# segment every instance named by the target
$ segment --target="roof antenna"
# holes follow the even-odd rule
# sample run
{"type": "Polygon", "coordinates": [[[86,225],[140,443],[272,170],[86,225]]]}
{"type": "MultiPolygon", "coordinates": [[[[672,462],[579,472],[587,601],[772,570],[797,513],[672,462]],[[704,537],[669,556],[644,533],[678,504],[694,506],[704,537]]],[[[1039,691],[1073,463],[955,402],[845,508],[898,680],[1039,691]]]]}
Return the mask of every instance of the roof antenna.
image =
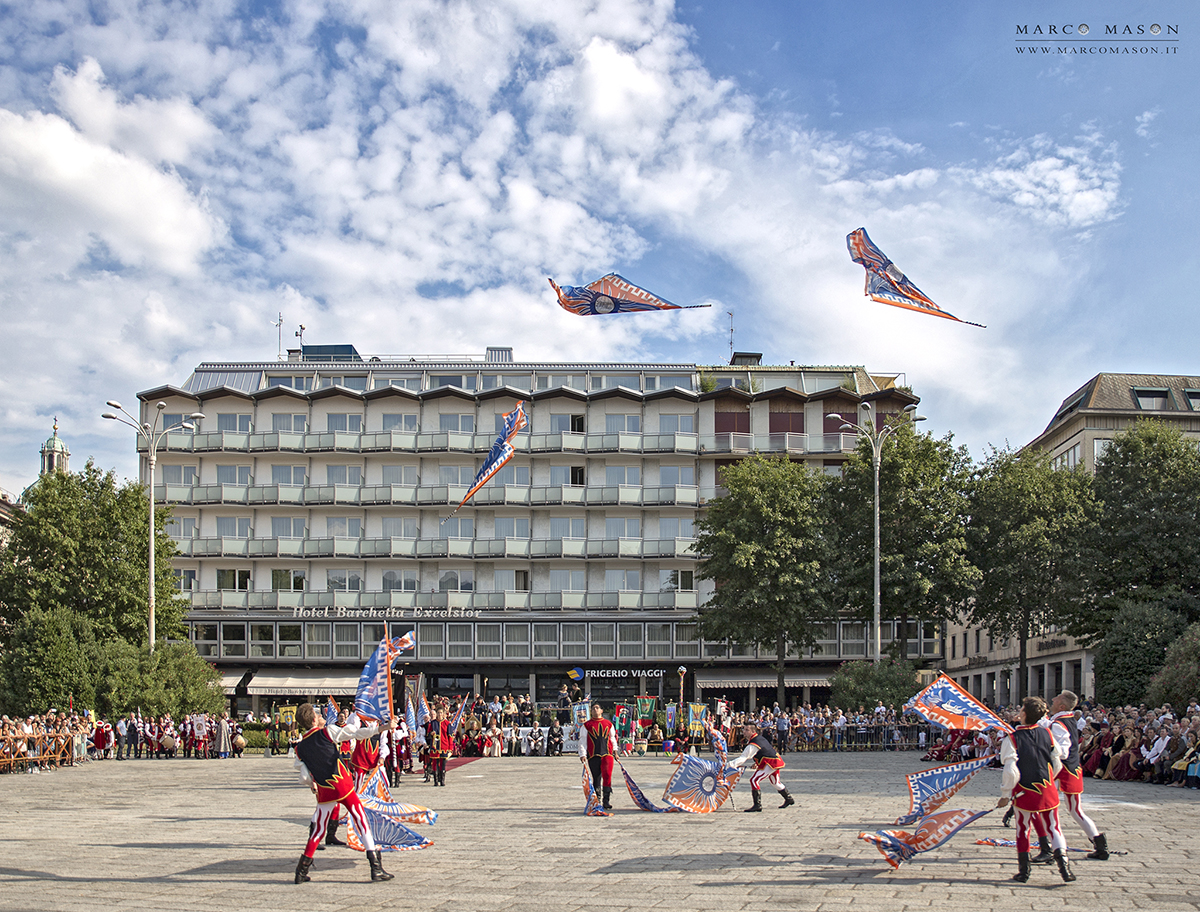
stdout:
{"type": "Polygon", "coordinates": [[[282,345],[282,327],[284,323],[282,312],[279,312],[277,321],[272,322],[272,325],[276,326],[278,331],[278,347],[277,360],[282,361],[284,360],[282,345]]]}
{"type": "Polygon", "coordinates": [[[303,335],[306,328],[303,324],[299,324],[299,330],[294,335],[299,338],[300,342],[301,349],[303,349],[304,344],[303,335]]]}
{"type": "Polygon", "coordinates": [[[729,361],[732,365],[734,350],[734,315],[732,311],[727,311],[730,321],[729,336],[730,334],[729,348],[730,352],[729,361]]]}

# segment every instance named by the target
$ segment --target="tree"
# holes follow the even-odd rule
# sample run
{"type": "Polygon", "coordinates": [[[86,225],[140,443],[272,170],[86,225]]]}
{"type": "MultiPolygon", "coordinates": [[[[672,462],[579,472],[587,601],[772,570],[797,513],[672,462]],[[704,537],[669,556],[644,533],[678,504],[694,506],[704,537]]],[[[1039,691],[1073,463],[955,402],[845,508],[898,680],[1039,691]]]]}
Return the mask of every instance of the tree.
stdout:
{"type": "MultiPolygon", "coordinates": [[[[907,657],[908,619],[942,620],[957,615],[980,576],[965,554],[966,494],[971,465],[966,447],[954,448],[950,434],[940,440],[906,425],[899,428],[883,448],[880,470],[880,508],[881,602],[882,618],[900,618],[900,657],[907,657]]],[[[839,533],[839,561],[836,575],[841,602],[865,618],[873,616],[874,594],[873,565],[873,466],[870,442],[861,439],[856,451],[845,464],[840,482],[835,487],[835,515],[839,533]]]]}
{"type": "Polygon", "coordinates": [[[777,700],[784,705],[784,661],[789,649],[814,646],[816,626],[829,618],[831,612],[826,596],[829,553],[826,494],[828,478],[786,458],[753,457],[723,468],[721,480],[728,493],[709,502],[705,515],[697,523],[696,550],[705,557],[699,565],[699,578],[716,581],[716,591],[701,609],[700,625],[702,637],[775,650],[777,661],[777,700]]]}
{"type": "MultiPolygon", "coordinates": [[[[8,543],[0,553],[0,613],[12,626],[33,609],[65,608],[82,614],[94,622],[96,637],[104,642],[118,637],[137,643],[146,642],[148,623],[148,513],[145,488],[131,481],[118,487],[113,472],[101,472],[90,459],[81,473],[47,472],[26,495],[26,511],[18,516],[8,543]]],[[[169,511],[156,511],[156,624],[159,637],[181,636],[182,621],[187,604],[178,591],[170,568],[175,546],[164,530],[169,511]]]]}
{"type": "Polygon", "coordinates": [[[1171,603],[1190,623],[1200,619],[1200,452],[1195,441],[1184,437],[1181,431],[1158,421],[1142,420],[1126,431],[1115,436],[1097,462],[1093,487],[1102,506],[1085,542],[1081,595],[1068,631],[1091,644],[1105,637],[1117,612],[1130,601],[1171,603]]]}
{"type": "Polygon", "coordinates": [[[1076,590],[1072,575],[1078,556],[1077,543],[1096,517],[1090,477],[1085,472],[1053,470],[1048,453],[1028,449],[1017,452],[996,449],[975,474],[970,488],[970,517],[967,529],[969,557],[981,573],[981,581],[967,607],[971,624],[985,627],[996,637],[1015,637],[1019,643],[1018,687],[1020,699],[1027,695],[1027,646],[1030,636],[1047,626],[1068,621],[1076,590]]]}
{"type": "Polygon", "coordinates": [[[1164,666],[1168,647],[1182,634],[1186,623],[1179,612],[1160,603],[1128,602],[1115,614],[1109,631],[1096,649],[1094,664],[1097,701],[1106,705],[1138,704],[1146,697],[1152,677],[1164,666]]]}
{"type": "MultiPolygon", "coordinates": [[[[227,705],[220,673],[202,658],[191,643],[170,643],[159,645],[151,654],[146,647],[141,649],[139,666],[141,685],[137,706],[156,715],[168,713],[177,719],[190,712],[219,712],[227,705]]],[[[127,704],[125,709],[133,708],[133,704],[127,704]]]]}
{"type": "Polygon", "coordinates": [[[66,709],[71,703],[81,708],[94,707],[96,666],[98,657],[96,639],[89,619],[62,607],[45,609],[35,608],[27,612],[16,625],[3,658],[3,703],[6,712],[22,716],[33,713],[45,713],[50,707],[66,709]]]}
{"type": "Polygon", "coordinates": [[[891,657],[885,657],[878,664],[868,661],[844,662],[830,678],[832,693],[829,705],[851,711],[860,705],[871,709],[878,700],[889,706],[901,706],[920,689],[915,666],[907,661],[898,661],[891,657]]]}
{"type": "Polygon", "coordinates": [[[1192,701],[1200,699],[1200,623],[1190,625],[1167,649],[1164,666],[1151,678],[1148,695],[1150,702],[1155,705],[1170,703],[1177,711],[1182,710],[1192,701]]]}

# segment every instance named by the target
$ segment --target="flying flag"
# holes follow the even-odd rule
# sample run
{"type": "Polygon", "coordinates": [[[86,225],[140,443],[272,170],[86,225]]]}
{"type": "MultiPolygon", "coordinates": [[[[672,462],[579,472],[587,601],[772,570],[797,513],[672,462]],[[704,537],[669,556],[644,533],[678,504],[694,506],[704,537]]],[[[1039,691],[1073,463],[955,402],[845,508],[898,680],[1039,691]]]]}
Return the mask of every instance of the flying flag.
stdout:
{"type": "MultiPolygon", "coordinates": [[[[504,414],[502,428],[485,461],[479,470],[469,490],[450,516],[452,516],[482,487],[489,482],[511,458],[515,451],[512,441],[519,431],[527,427],[528,423],[523,401],[519,401],[512,412],[504,414]]],[[[441,521],[446,522],[450,517],[441,521]]]]}
{"type": "Polygon", "coordinates": [[[426,696],[422,689],[418,696],[416,715],[417,725],[422,725],[434,717],[429,707],[426,696]]]}
{"type": "Polygon", "coordinates": [[[927,687],[908,701],[904,709],[914,711],[933,724],[952,729],[980,731],[994,728],[1006,733],[1011,733],[1012,727],[947,676],[943,672],[927,687]]]}
{"type": "Polygon", "coordinates": [[[865,295],[877,302],[912,310],[978,326],[983,325],[961,320],[941,308],[912,283],[878,247],[869,238],[864,228],[859,228],[847,235],[847,245],[853,262],[861,265],[866,269],[865,295]]]}
{"type": "Polygon", "coordinates": [[[712,305],[696,305],[684,307],[670,302],[636,285],[613,272],[585,286],[558,286],[552,278],[548,280],[556,293],[560,306],[572,313],[583,316],[621,313],[705,308],[712,305]]]}
{"type": "Polygon", "coordinates": [[[354,702],[354,710],[361,718],[376,720],[386,723],[391,721],[392,715],[390,684],[391,666],[399,651],[397,645],[412,636],[412,632],[394,640],[383,639],[362,669],[354,702]]]}
{"type": "Polygon", "coordinates": [[[694,813],[713,813],[728,799],[741,775],[741,771],[735,768],[724,768],[718,763],[682,754],[680,762],[672,774],[664,790],[663,800],[680,809],[694,813]]]}
{"type": "Polygon", "coordinates": [[[468,703],[466,694],[464,696],[462,702],[457,711],[451,724],[450,733],[452,735],[456,734],[462,719],[468,703]]]}
{"type": "Polygon", "coordinates": [[[423,806],[396,802],[391,794],[382,770],[377,769],[365,783],[358,793],[363,804],[405,823],[432,825],[436,823],[439,813],[423,806]]]}
{"type": "Polygon", "coordinates": [[[912,833],[899,830],[880,830],[873,833],[860,833],[858,838],[873,843],[891,867],[896,868],[919,853],[930,851],[946,842],[966,825],[991,811],[992,809],[980,811],[959,809],[931,814],[921,819],[912,833]]]}
{"type": "Polygon", "coordinates": [[[618,758],[617,762],[620,768],[632,800],[642,810],[658,813],[680,812],[680,808],[674,806],[660,807],[654,804],[647,798],[620,761],[618,758]]]}
{"type": "Polygon", "coordinates": [[[715,758],[719,764],[723,767],[727,765],[728,751],[728,746],[725,738],[718,728],[714,727],[709,727],[709,734],[715,758]]]}
{"type": "Polygon", "coordinates": [[[335,724],[339,711],[339,706],[332,696],[329,696],[324,712],[326,725],[335,724]]]}
{"type": "Polygon", "coordinates": [[[913,824],[936,810],[961,789],[977,771],[987,766],[994,758],[994,754],[980,758],[926,769],[910,774],[906,778],[910,794],[910,812],[895,821],[895,826],[905,826],[913,824]]]}

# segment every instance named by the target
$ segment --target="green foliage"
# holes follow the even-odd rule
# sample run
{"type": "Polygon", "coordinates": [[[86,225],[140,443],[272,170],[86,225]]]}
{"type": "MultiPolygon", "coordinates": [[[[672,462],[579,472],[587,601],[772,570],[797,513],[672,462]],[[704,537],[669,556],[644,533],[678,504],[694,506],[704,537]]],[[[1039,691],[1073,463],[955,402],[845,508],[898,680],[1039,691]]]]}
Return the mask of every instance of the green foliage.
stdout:
{"type": "Polygon", "coordinates": [[[1149,702],[1156,706],[1167,702],[1178,710],[1182,710],[1192,701],[1200,698],[1200,622],[1188,627],[1167,649],[1164,666],[1151,678],[1148,695],[1149,702]]]}
{"type": "Polygon", "coordinates": [[[94,705],[96,668],[98,659],[96,639],[90,620],[60,606],[46,610],[35,608],[26,613],[16,625],[2,663],[3,694],[0,700],[6,713],[22,716],[34,713],[44,713],[51,707],[65,709],[73,699],[75,707],[88,708],[94,705]]]}
{"type": "Polygon", "coordinates": [[[268,744],[268,737],[264,730],[254,730],[244,727],[243,734],[248,749],[256,749],[261,750],[266,748],[268,744]]]}
{"type": "Polygon", "coordinates": [[[700,578],[715,580],[717,589],[701,611],[700,624],[703,638],[775,649],[779,664],[779,701],[783,703],[783,660],[789,646],[802,648],[814,645],[816,626],[831,616],[827,598],[827,570],[830,554],[827,517],[829,478],[783,458],[753,457],[723,468],[721,481],[729,494],[711,501],[705,514],[697,524],[697,551],[705,556],[699,567],[700,578]]]}
{"type": "Polygon", "coordinates": [[[1092,492],[1091,478],[1085,472],[1053,470],[1047,453],[1026,449],[1019,452],[995,450],[975,474],[970,490],[970,517],[967,530],[970,561],[981,571],[981,580],[968,610],[970,624],[985,627],[996,637],[1013,637],[1021,644],[1018,679],[1025,696],[1027,643],[1032,633],[1048,625],[1062,623],[1069,618],[1075,593],[1073,573],[1078,564],[1078,543],[1094,521],[1097,508],[1092,492]]]}
{"type": "Polygon", "coordinates": [[[1096,649],[1095,657],[1096,699],[1107,706],[1141,703],[1146,696],[1152,678],[1164,665],[1168,648],[1180,635],[1186,626],[1186,621],[1181,614],[1162,603],[1127,602],[1116,614],[1111,623],[1110,630],[1096,649]]]}
{"type": "Polygon", "coordinates": [[[830,705],[848,711],[855,711],[860,706],[872,709],[877,701],[882,701],[884,705],[898,708],[920,690],[915,665],[906,661],[897,661],[890,657],[882,659],[878,664],[867,661],[844,662],[830,678],[831,692],[830,705]]]}
{"type": "MultiPolygon", "coordinates": [[[[17,517],[10,540],[0,554],[0,613],[13,625],[34,609],[64,608],[79,613],[94,622],[96,637],[104,642],[118,637],[134,642],[146,641],[148,574],[148,506],[144,487],[130,481],[118,487],[113,472],[101,472],[90,459],[82,473],[50,473],[40,478],[26,496],[26,511],[17,517]]],[[[163,530],[169,511],[156,511],[156,624],[158,636],[170,637],[182,634],[182,619],[186,605],[175,585],[170,566],[175,545],[163,530]]]]}
{"type": "Polygon", "coordinates": [[[700,392],[705,393],[715,391],[717,387],[715,378],[709,373],[701,372],[699,376],[699,386],[700,392]]]}
{"type": "Polygon", "coordinates": [[[152,654],[145,650],[141,653],[139,666],[141,681],[140,708],[155,714],[169,713],[175,718],[181,718],[183,714],[193,712],[220,712],[227,706],[220,673],[200,656],[191,643],[159,644],[152,654]]]}
{"type": "MultiPolygon", "coordinates": [[[[979,572],[968,560],[965,533],[970,460],[965,447],[954,448],[950,434],[941,440],[917,432],[906,422],[883,444],[880,474],[881,617],[886,618],[946,619],[956,614],[979,580],[979,572]]],[[[840,533],[838,575],[840,601],[864,617],[873,616],[874,467],[871,445],[865,438],[845,465],[840,482],[835,487],[835,515],[840,533]]],[[[906,650],[907,623],[902,626],[898,639],[906,650]]]]}
{"type": "Polygon", "coordinates": [[[1091,643],[1106,636],[1113,616],[1130,600],[1151,602],[1169,599],[1193,622],[1200,618],[1200,449],[1178,429],[1158,421],[1144,420],[1114,438],[1096,464],[1094,487],[1102,507],[1086,543],[1083,579],[1085,596],[1072,620],[1070,632],[1091,643]]]}
{"type": "Polygon", "coordinates": [[[140,666],[142,650],[125,640],[115,639],[102,646],[96,689],[96,709],[103,715],[112,718],[137,707],[142,699],[143,684],[140,666]]]}

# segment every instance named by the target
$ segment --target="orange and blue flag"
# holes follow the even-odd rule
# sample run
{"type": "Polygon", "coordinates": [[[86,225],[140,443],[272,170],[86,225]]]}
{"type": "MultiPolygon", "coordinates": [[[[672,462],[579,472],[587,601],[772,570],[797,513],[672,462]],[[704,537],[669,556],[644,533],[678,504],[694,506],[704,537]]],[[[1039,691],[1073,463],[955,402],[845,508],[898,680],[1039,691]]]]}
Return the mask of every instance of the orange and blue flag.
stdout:
{"type": "Polygon", "coordinates": [[[515,451],[512,442],[516,435],[529,424],[524,409],[524,401],[519,401],[515,409],[511,412],[504,414],[502,428],[483,465],[479,470],[470,488],[454,512],[458,511],[477,491],[489,482],[512,457],[515,451]]]}
{"type": "Polygon", "coordinates": [[[968,824],[990,812],[991,809],[979,811],[960,809],[929,814],[918,821],[913,833],[899,830],[880,830],[873,833],[860,833],[858,838],[873,843],[891,867],[898,868],[900,864],[913,858],[916,854],[929,851],[943,844],[968,824]]]}
{"type": "Polygon", "coordinates": [[[974,731],[997,729],[1005,733],[1011,733],[1012,727],[950,678],[942,673],[927,687],[908,701],[904,709],[917,713],[929,722],[945,728],[974,731]]]}
{"type": "Polygon", "coordinates": [[[910,812],[895,821],[895,826],[906,826],[916,823],[940,807],[963,787],[977,771],[987,766],[995,759],[995,754],[975,759],[921,770],[906,777],[910,795],[910,812]]]}
{"type": "Polygon", "coordinates": [[[552,278],[548,280],[555,291],[560,306],[572,313],[583,316],[638,312],[704,308],[712,305],[681,306],[672,303],[635,284],[615,273],[611,273],[585,286],[559,286],[552,278]]]}
{"type": "Polygon", "coordinates": [[[940,307],[914,284],[907,277],[869,238],[864,228],[859,228],[847,235],[847,245],[853,262],[861,265],[866,269],[865,295],[877,302],[933,315],[982,327],[982,324],[961,320],[940,307]]]}

